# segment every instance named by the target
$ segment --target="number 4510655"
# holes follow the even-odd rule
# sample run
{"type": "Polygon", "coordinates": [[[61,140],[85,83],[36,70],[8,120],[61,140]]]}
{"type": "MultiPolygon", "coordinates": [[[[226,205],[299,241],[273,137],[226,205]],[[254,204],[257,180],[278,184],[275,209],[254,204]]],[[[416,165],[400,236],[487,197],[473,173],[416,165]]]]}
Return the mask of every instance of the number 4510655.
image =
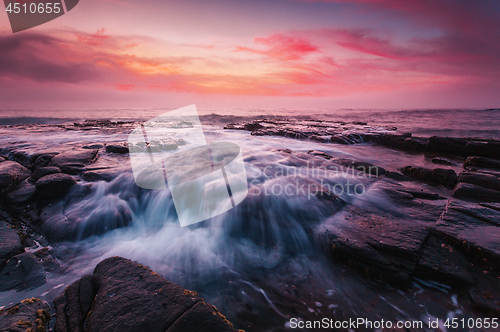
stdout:
{"type": "Polygon", "coordinates": [[[21,13],[27,14],[28,13],[34,14],[38,13],[42,14],[43,12],[48,14],[53,13],[57,14],[61,12],[60,3],[37,3],[39,4],[34,3],[26,4],[27,3],[22,4],[16,3],[9,3],[6,10],[9,14],[12,13],[16,14],[21,13]]]}

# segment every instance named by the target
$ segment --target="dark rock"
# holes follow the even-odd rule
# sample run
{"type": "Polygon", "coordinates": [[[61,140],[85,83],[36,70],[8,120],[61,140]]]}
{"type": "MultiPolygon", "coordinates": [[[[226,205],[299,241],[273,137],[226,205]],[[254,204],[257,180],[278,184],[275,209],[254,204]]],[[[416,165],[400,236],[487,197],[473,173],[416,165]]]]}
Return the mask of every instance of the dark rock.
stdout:
{"type": "Polygon", "coordinates": [[[49,272],[53,272],[61,270],[60,269],[60,265],[57,261],[50,253],[49,248],[45,247],[45,248],[39,250],[34,253],[34,255],[38,258],[42,260],[42,264],[45,270],[49,272]]]}
{"type": "Polygon", "coordinates": [[[490,314],[500,315],[500,287],[498,287],[498,277],[491,277],[486,274],[482,273],[483,274],[476,274],[475,279],[475,286],[471,288],[468,292],[468,298],[471,302],[476,310],[484,311],[490,314]]]}
{"type": "Polygon", "coordinates": [[[55,332],[79,331],[94,332],[120,331],[125,332],[139,332],[146,331],[150,332],[221,331],[236,331],[228,320],[214,307],[206,303],[194,292],[188,291],[177,285],[166,280],[148,268],[131,261],[118,257],[112,257],[103,261],[96,266],[93,276],[85,276],[66,289],[65,293],[54,301],[56,309],[56,317],[55,332]]]}
{"type": "Polygon", "coordinates": [[[455,155],[465,155],[465,147],[468,141],[467,139],[460,138],[442,137],[434,136],[429,138],[426,147],[426,151],[445,153],[455,155]]]}
{"type": "Polygon", "coordinates": [[[478,202],[500,202],[500,191],[490,189],[480,186],[468,183],[460,182],[456,187],[452,195],[453,197],[471,201],[478,202]]]}
{"type": "Polygon", "coordinates": [[[412,181],[412,179],[398,172],[391,171],[386,174],[386,177],[397,181],[412,181]]]}
{"type": "Polygon", "coordinates": [[[115,144],[111,145],[107,145],[106,148],[106,152],[111,153],[124,154],[128,154],[129,152],[129,147],[124,144],[120,145],[118,144],[115,144]]]}
{"type": "Polygon", "coordinates": [[[31,169],[35,170],[38,168],[47,166],[53,157],[59,154],[59,152],[43,152],[39,153],[36,153],[29,156],[29,160],[28,161],[31,169]]]}
{"type": "Polygon", "coordinates": [[[113,180],[120,172],[120,170],[116,168],[112,168],[108,169],[103,169],[93,170],[87,171],[82,174],[82,178],[86,181],[90,182],[103,181],[109,182],[113,180]]]}
{"type": "Polygon", "coordinates": [[[331,159],[332,157],[332,156],[327,154],[327,153],[321,151],[311,150],[307,152],[309,153],[308,154],[315,156],[321,157],[327,159],[331,159]]]}
{"type": "Polygon", "coordinates": [[[459,173],[458,182],[468,183],[499,191],[500,191],[500,178],[496,176],[488,174],[473,173],[469,172],[459,173]]]}
{"type": "Polygon", "coordinates": [[[473,272],[471,270],[471,264],[464,254],[456,249],[452,244],[436,236],[430,236],[426,242],[422,250],[421,257],[415,270],[415,276],[422,279],[428,279],[456,287],[466,287],[474,284],[473,272]]]}
{"type": "Polygon", "coordinates": [[[454,187],[457,181],[457,176],[454,170],[446,169],[441,169],[439,168],[432,170],[419,167],[410,166],[406,166],[401,170],[403,174],[419,180],[436,183],[449,187],[454,187]]]}
{"type": "Polygon", "coordinates": [[[13,191],[8,194],[7,197],[8,201],[13,204],[18,205],[24,204],[35,196],[36,188],[32,183],[30,183],[26,180],[25,180],[13,191]]]}
{"type": "Polygon", "coordinates": [[[487,142],[477,141],[471,141],[467,143],[465,149],[467,156],[478,156],[490,158],[500,159],[500,142],[491,141],[487,142]]]}
{"type": "Polygon", "coordinates": [[[11,161],[5,161],[0,164],[0,194],[4,194],[9,192],[13,189],[22,181],[29,177],[32,173],[26,168],[17,162],[11,161]]]}
{"type": "Polygon", "coordinates": [[[442,215],[436,224],[436,231],[443,236],[451,240],[463,250],[471,255],[476,256],[478,261],[483,262],[486,260],[498,269],[500,268],[500,211],[491,208],[480,204],[475,204],[458,201],[450,201],[442,215]]]}
{"type": "Polygon", "coordinates": [[[93,144],[91,145],[81,147],[84,149],[100,149],[104,147],[104,145],[100,144],[93,144]]]}
{"type": "Polygon", "coordinates": [[[374,165],[370,163],[341,158],[335,158],[330,160],[333,162],[339,164],[349,169],[345,170],[347,171],[351,169],[367,174],[373,175],[377,177],[383,176],[386,172],[384,168],[374,165]]]}
{"type": "Polygon", "coordinates": [[[36,185],[37,193],[41,198],[48,199],[59,198],[63,196],[72,186],[76,184],[76,180],[68,174],[57,173],[44,176],[37,181],[35,185],[36,185]]]}
{"type": "Polygon", "coordinates": [[[11,332],[22,332],[29,331],[44,332],[49,330],[48,323],[50,319],[50,308],[47,302],[35,298],[31,298],[22,301],[8,308],[2,309],[0,311],[0,331],[11,332]]]}
{"type": "Polygon", "coordinates": [[[98,150],[80,149],[76,149],[78,150],[74,150],[61,153],[52,158],[50,164],[58,167],[62,167],[64,165],[88,165],[95,161],[97,157],[98,150]]]}
{"type": "Polygon", "coordinates": [[[456,164],[452,161],[448,159],[440,157],[434,157],[436,158],[432,158],[431,162],[436,164],[447,165],[454,165],[456,164]]]}
{"type": "Polygon", "coordinates": [[[489,168],[497,170],[500,170],[500,161],[498,160],[488,158],[473,156],[471,156],[466,159],[464,163],[464,167],[476,167],[489,168]]]}
{"type": "Polygon", "coordinates": [[[18,163],[27,168],[31,167],[30,166],[29,159],[29,154],[27,151],[21,150],[14,150],[9,153],[8,158],[10,160],[18,163]]]}
{"type": "Polygon", "coordinates": [[[58,241],[73,240],[77,237],[79,226],[78,220],[74,220],[66,217],[64,214],[60,213],[51,214],[47,217],[43,214],[47,214],[46,210],[51,208],[49,206],[42,211],[42,216],[40,217],[42,225],[41,226],[41,230],[43,234],[47,239],[58,242],[58,241]]]}
{"type": "Polygon", "coordinates": [[[42,177],[48,175],[52,174],[59,173],[61,172],[59,168],[54,166],[51,166],[47,167],[41,167],[36,169],[33,173],[29,179],[30,182],[35,183],[42,177]]]}
{"type": "Polygon", "coordinates": [[[65,174],[74,175],[78,175],[82,173],[85,169],[84,165],[64,165],[62,166],[61,167],[61,172],[65,174]]]}
{"type": "Polygon", "coordinates": [[[15,255],[23,252],[24,248],[22,245],[21,239],[16,229],[9,224],[3,221],[0,221],[0,259],[7,259],[15,255]]]}
{"type": "Polygon", "coordinates": [[[23,253],[12,257],[7,261],[5,267],[0,272],[0,291],[4,291],[12,289],[21,290],[38,287],[46,282],[46,272],[43,267],[41,260],[31,253],[23,253]]]}

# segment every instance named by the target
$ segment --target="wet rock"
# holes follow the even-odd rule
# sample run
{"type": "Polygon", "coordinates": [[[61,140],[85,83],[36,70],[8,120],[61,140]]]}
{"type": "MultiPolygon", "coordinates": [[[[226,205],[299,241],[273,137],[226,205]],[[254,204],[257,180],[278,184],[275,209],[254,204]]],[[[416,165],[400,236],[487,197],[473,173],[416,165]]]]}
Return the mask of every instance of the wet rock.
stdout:
{"type": "Polygon", "coordinates": [[[335,158],[330,160],[335,163],[337,163],[347,168],[347,172],[350,168],[351,169],[367,174],[373,175],[377,177],[384,175],[387,171],[383,168],[370,163],[348,159],[340,158],[335,158]]]}
{"type": "Polygon", "coordinates": [[[463,253],[459,251],[450,243],[436,236],[432,235],[427,240],[422,250],[421,257],[415,270],[415,276],[422,279],[428,279],[456,287],[466,287],[474,284],[474,277],[470,262],[463,253]]]}
{"type": "Polygon", "coordinates": [[[109,182],[113,180],[119,173],[120,175],[120,170],[116,168],[111,168],[107,169],[100,169],[87,171],[82,174],[82,178],[86,181],[90,182],[103,181],[109,182]]]}
{"type": "Polygon", "coordinates": [[[434,157],[436,158],[432,158],[431,162],[436,164],[447,165],[454,165],[456,164],[452,161],[446,158],[438,157],[434,157]]]}
{"type": "Polygon", "coordinates": [[[60,265],[57,261],[51,254],[49,248],[45,247],[35,252],[34,254],[37,258],[41,259],[44,269],[48,272],[52,272],[59,271],[60,269],[60,265]]]}
{"type": "Polygon", "coordinates": [[[49,331],[48,323],[50,319],[50,308],[47,302],[35,298],[31,298],[22,301],[8,308],[2,309],[0,311],[0,331],[17,332],[33,331],[40,332],[49,331]]]}
{"type": "Polygon", "coordinates": [[[459,138],[443,137],[434,136],[429,138],[426,147],[426,151],[445,153],[455,155],[465,155],[465,147],[469,140],[463,138],[459,138]]]}
{"type": "Polygon", "coordinates": [[[452,195],[453,197],[476,202],[500,202],[500,191],[495,190],[472,184],[468,183],[460,182],[456,187],[452,195]]]}
{"type": "Polygon", "coordinates": [[[497,170],[500,170],[500,161],[498,160],[493,159],[474,156],[471,156],[466,159],[464,163],[464,167],[474,167],[489,168],[497,170]]]}
{"type": "Polygon", "coordinates": [[[330,230],[330,240],[332,253],[335,258],[346,262],[352,267],[363,272],[373,278],[397,284],[408,284],[411,280],[411,275],[418,261],[420,246],[429,231],[421,225],[411,224],[387,214],[379,212],[375,214],[370,212],[349,207],[345,212],[344,221],[335,223],[330,230]]]}
{"type": "Polygon", "coordinates": [[[436,224],[436,231],[442,236],[449,239],[470,255],[477,257],[477,260],[483,262],[486,260],[498,269],[500,268],[500,211],[491,208],[481,204],[476,204],[459,201],[450,201],[442,215],[436,224]]]}
{"type": "Polygon", "coordinates": [[[4,157],[2,157],[4,156],[0,156],[0,162],[6,161],[8,159],[4,157]]]}
{"type": "Polygon", "coordinates": [[[386,177],[397,181],[412,181],[412,179],[398,172],[391,171],[386,174],[386,177]]]}
{"type": "Polygon", "coordinates": [[[490,141],[486,142],[480,141],[469,141],[465,147],[466,155],[471,156],[477,156],[498,159],[500,159],[500,142],[496,141],[490,141]]]}
{"type": "Polygon", "coordinates": [[[91,164],[97,158],[98,150],[80,149],[64,152],[57,155],[51,159],[50,164],[54,166],[61,167],[64,165],[83,165],[83,166],[91,164]]]}
{"type": "Polygon", "coordinates": [[[104,147],[104,145],[100,144],[94,144],[85,146],[81,147],[84,149],[100,149],[104,147]]]}
{"type": "Polygon", "coordinates": [[[13,191],[8,194],[7,197],[8,201],[13,204],[18,205],[24,204],[34,197],[36,192],[36,187],[31,183],[26,180],[25,180],[13,191]]]}
{"type": "Polygon", "coordinates": [[[0,272],[0,291],[4,291],[12,289],[21,290],[38,287],[46,282],[46,272],[40,259],[38,259],[33,253],[23,253],[12,257],[7,261],[5,267],[0,272]]]}
{"type": "Polygon", "coordinates": [[[500,191],[500,177],[488,174],[475,173],[469,172],[464,172],[459,174],[458,179],[458,183],[462,182],[477,185],[486,188],[495,190],[500,191]]]}
{"type": "Polygon", "coordinates": [[[40,218],[41,226],[41,230],[44,236],[48,239],[56,242],[61,241],[70,240],[74,240],[78,233],[79,225],[78,220],[74,220],[67,217],[63,214],[61,212],[53,214],[45,211],[51,208],[50,206],[43,210],[40,218]]]}
{"type": "Polygon", "coordinates": [[[477,311],[478,310],[484,311],[490,314],[500,315],[500,289],[498,286],[498,276],[493,276],[491,277],[487,274],[482,273],[475,276],[476,280],[475,282],[475,286],[471,288],[468,292],[467,296],[477,311]]]}
{"type": "Polygon", "coordinates": [[[61,172],[66,174],[73,175],[78,175],[82,173],[85,169],[86,168],[82,165],[65,165],[61,166],[61,172]]]}
{"type": "Polygon", "coordinates": [[[76,184],[76,180],[69,175],[60,173],[53,174],[47,175],[39,179],[36,183],[37,195],[44,199],[50,199],[59,198],[63,196],[72,186],[76,184]]]}
{"type": "Polygon", "coordinates": [[[457,181],[457,176],[455,171],[448,169],[444,169],[438,168],[433,170],[420,167],[408,166],[401,169],[403,174],[419,180],[440,184],[447,187],[454,187],[457,181]]]}
{"type": "Polygon", "coordinates": [[[14,228],[8,223],[4,221],[0,221],[0,259],[8,259],[11,257],[24,251],[24,247],[22,245],[21,239],[16,229],[14,228]]]}
{"type": "Polygon", "coordinates": [[[399,134],[393,134],[387,133],[382,135],[366,135],[366,140],[385,146],[399,149],[404,150],[417,151],[421,151],[425,149],[427,142],[427,138],[412,137],[411,133],[399,134]]]}
{"type": "Polygon", "coordinates": [[[59,152],[39,152],[41,153],[37,153],[30,155],[29,160],[29,164],[31,169],[35,170],[41,167],[46,167],[50,162],[53,157],[59,154],[59,152]]]}
{"type": "Polygon", "coordinates": [[[63,295],[57,298],[54,302],[56,309],[56,317],[55,332],[78,331],[82,332],[133,331],[167,332],[204,331],[236,331],[228,320],[214,307],[206,303],[194,292],[188,291],[177,285],[166,280],[148,268],[126,259],[118,257],[112,257],[103,261],[96,266],[93,276],[85,276],[67,288],[63,295]]]}
{"type": "Polygon", "coordinates": [[[0,194],[5,194],[9,192],[13,189],[22,181],[29,177],[32,173],[26,168],[17,162],[11,161],[5,161],[0,164],[0,194]]]}
{"type": "Polygon", "coordinates": [[[30,182],[35,183],[42,177],[44,176],[61,172],[59,168],[54,166],[50,166],[46,167],[40,167],[38,168],[34,171],[29,179],[30,182]]]}
{"type": "Polygon", "coordinates": [[[111,153],[124,154],[128,154],[129,152],[128,146],[125,144],[115,144],[111,145],[107,145],[106,148],[106,152],[111,153]]]}

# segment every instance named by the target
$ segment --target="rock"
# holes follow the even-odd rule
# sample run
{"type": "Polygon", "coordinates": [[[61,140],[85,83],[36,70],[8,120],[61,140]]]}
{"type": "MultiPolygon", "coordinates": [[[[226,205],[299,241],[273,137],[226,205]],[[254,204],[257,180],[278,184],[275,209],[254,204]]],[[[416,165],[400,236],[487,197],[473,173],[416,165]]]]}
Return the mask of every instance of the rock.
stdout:
{"type": "Polygon", "coordinates": [[[386,174],[386,177],[397,181],[412,181],[412,179],[398,172],[391,171],[386,174]]]}
{"type": "Polygon", "coordinates": [[[0,331],[13,332],[22,332],[29,331],[44,332],[49,330],[48,323],[50,319],[50,308],[47,302],[34,298],[26,299],[8,308],[2,309],[0,311],[0,331]]]}
{"type": "Polygon", "coordinates": [[[484,311],[490,314],[500,315],[500,289],[498,286],[498,277],[490,277],[486,274],[482,273],[475,276],[476,280],[475,282],[475,286],[471,288],[468,292],[467,296],[473,305],[476,310],[484,311]]]}
{"type": "Polygon", "coordinates": [[[384,175],[387,171],[383,168],[366,162],[357,161],[349,159],[337,158],[333,158],[335,159],[331,159],[332,162],[337,163],[348,169],[345,171],[349,171],[350,169],[367,174],[373,175],[377,177],[384,175]]]}
{"type": "Polygon", "coordinates": [[[120,170],[116,168],[111,168],[107,169],[103,169],[93,170],[87,171],[82,174],[82,178],[86,181],[90,182],[103,181],[109,182],[113,180],[120,172],[120,170]]]}
{"type": "Polygon", "coordinates": [[[73,175],[78,175],[82,173],[85,169],[83,165],[64,165],[62,166],[61,167],[61,172],[66,174],[73,175]]]}
{"type": "Polygon", "coordinates": [[[53,174],[47,175],[39,179],[36,183],[37,195],[44,199],[48,199],[59,198],[63,196],[72,186],[76,184],[76,180],[69,175],[60,173],[53,174]]]}
{"type": "Polygon", "coordinates": [[[6,161],[8,159],[4,157],[2,157],[4,156],[0,156],[0,162],[6,161]]]}
{"type": "Polygon", "coordinates": [[[0,194],[4,194],[9,192],[17,186],[17,184],[29,177],[32,173],[26,168],[17,162],[11,161],[5,161],[0,164],[0,194]]]}
{"type": "Polygon", "coordinates": [[[442,137],[434,136],[429,138],[426,147],[426,151],[445,153],[455,155],[465,155],[465,147],[468,142],[467,139],[460,138],[442,137]]]}
{"type": "Polygon", "coordinates": [[[426,242],[422,250],[421,257],[415,270],[415,276],[422,279],[428,279],[456,287],[467,287],[474,284],[473,272],[471,270],[471,264],[464,254],[456,249],[452,244],[436,236],[431,235],[426,242]]]}
{"type": "Polygon", "coordinates": [[[17,230],[11,226],[11,225],[4,221],[0,221],[0,259],[8,259],[11,257],[24,251],[24,247],[22,245],[21,239],[17,232],[17,230]]]}
{"type": "Polygon", "coordinates": [[[309,153],[308,154],[315,156],[321,157],[327,159],[331,159],[332,157],[332,156],[327,154],[327,153],[321,151],[311,150],[307,152],[309,153]]]}
{"type": "Polygon", "coordinates": [[[69,151],[61,153],[55,156],[51,159],[50,164],[54,166],[61,167],[64,165],[70,165],[74,166],[81,165],[83,166],[91,164],[97,158],[98,150],[80,149],[69,151]]]}
{"type": "Polygon", "coordinates": [[[106,148],[106,152],[111,153],[124,154],[128,154],[129,152],[128,146],[127,146],[124,144],[114,144],[112,145],[107,145],[106,148]]]}
{"type": "Polygon", "coordinates": [[[8,194],[7,197],[8,201],[13,204],[18,205],[24,204],[35,196],[36,188],[33,184],[25,180],[13,191],[8,194]]]}
{"type": "Polygon", "coordinates": [[[465,149],[467,156],[477,156],[498,159],[500,159],[500,142],[496,141],[483,142],[481,141],[471,141],[466,144],[465,149]]]}
{"type": "Polygon", "coordinates": [[[91,145],[81,147],[84,149],[100,149],[104,147],[104,145],[100,144],[93,144],[91,145]]]}
{"type": "Polygon", "coordinates": [[[41,226],[41,230],[44,236],[48,239],[56,242],[70,240],[74,240],[77,236],[79,228],[78,220],[73,220],[60,213],[51,214],[47,217],[43,214],[47,214],[46,210],[51,208],[49,206],[42,211],[42,215],[40,218],[42,224],[41,226]]]}
{"type": "Polygon", "coordinates": [[[486,260],[497,269],[500,269],[500,211],[491,208],[480,204],[476,204],[457,201],[450,201],[442,215],[436,224],[436,232],[454,243],[462,250],[476,257],[478,261],[484,262],[486,260]]]}
{"type": "Polygon", "coordinates": [[[113,257],[100,262],[96,267],[92,276],[85,276],[67,288],[64,294],[54,300],[56,311],[56,322],[54,332],[84,331],[89,332],[97,331],[102,332],[113,331],[130,332],[134,331],[165,332],[185,332],[236,331],[228,320],[213,306],[206,303],[194,292],[188,291],[177,285],[166,280],[148,268],[126,259],[118,257],[113,257]]]}
{"type": "Polygon", "coordinates": [[[38,287],[45,283],[46,283],[46,272],[43,267],[41,260],[31,253],[23,253],[12,257],[7,261],[5,267],[0,272],[0,291],[4,291],[12,289],[21,290],[38,287]]]}
{"type": "Polygon", "coordinates": [[[35,183],[42,177],[48,175],[58,173],[62,172],[61,171],[58,167],[52,166],[48,166],[50,167],[41,167],[36,169],[33,173],[29,179],[30,182],[35,183]]]}
{"type": "Polygon", "coordinates": [[[456,164],[452,161],[446,158],[438,157],[434,157],[436,158],[432,158],[431,162],[436,164],[447,165],[454,165],[456,164]]]}
{"type": "Polygon", "coordinates": [[[464,167],[476,167],[489,168],[497,170],[500,170],[500,161],[498,160],[493,159],[474,156],[471,156],[466,159],[464,163],[464,167]]]}
{"type": "Polygon", "coordinates": [[[49,163],[53,157],[59,154],[59,152],[39,152],[41,153],[36,153],[29,156],[29,160],[28,161],[31,169],[35,170],[41,167],[46,167],[49,163]]]}
{"type": "Polygon", "coordinates": [[[401,169],[403,174],[422,181],[437,183],[447,187],[454,187],[457,181],[457,176],[454,170],[448,169],[443,169],[439,168],[432,170],[419,167],[407,166],[401,169]]]}
{"type": "Polygon", "coordinates": [[[456,187],[452,195],[453,197],[471,201],[478,202],[500,202],[500,191],[490,189],[480,186],[468,183],[460,182],[456,187]]]}
{"type": "Polygon", "coordinates": [[[488,174],[484,174],[467,172],[459,173],[458,179],[458,183],[462,182],[477,185],[486,188],[495,190],[500,191],[500,177],[488,174]]]}

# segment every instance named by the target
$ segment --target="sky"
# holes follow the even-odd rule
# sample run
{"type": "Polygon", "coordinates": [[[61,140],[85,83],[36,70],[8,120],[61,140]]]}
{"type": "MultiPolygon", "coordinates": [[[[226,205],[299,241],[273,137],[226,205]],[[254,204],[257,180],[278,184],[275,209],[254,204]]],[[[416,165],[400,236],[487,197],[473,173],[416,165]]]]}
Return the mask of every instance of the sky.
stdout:
{"type": "Polygon", "coordinates": [[[267,109],[280,108],[308,109],[323,108],[379,108],[383,109],[446,108],[500,108],[500,2],[483,0],[472,1],[448,0],[357,0],[353,1],[331,0],[185,0],[181,1],[149,0],[82,0],[72,11],[50,22],[22,32],[12,33],[6,11],[0,12],[0,108],[132,108],[163,107],[174,108],[194,104],[200,109],[259,108],[267,109]]]}

